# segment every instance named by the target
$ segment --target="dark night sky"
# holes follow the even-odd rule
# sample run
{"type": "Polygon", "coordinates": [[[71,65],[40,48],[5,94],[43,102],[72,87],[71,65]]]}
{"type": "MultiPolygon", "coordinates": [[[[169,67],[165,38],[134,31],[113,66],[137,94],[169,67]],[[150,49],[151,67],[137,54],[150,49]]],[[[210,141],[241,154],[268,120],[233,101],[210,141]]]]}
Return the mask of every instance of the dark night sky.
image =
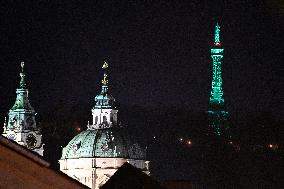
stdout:
{"type": "Polygon", "coordinates": [[[283,57],[284,9],[280,0],[268,1],[205,1],[193,0],[181,2],[131,1],[123,3],[119,1],[89,1],[61,3],[57,1],[38,1],[32,3],[17,1],[5,1],[0,3],[0,68],[1,72],[0,91],[0,111],[2,120],[14,102],[15,98],[15,90],[19,82],[20,61],[25,61],[28,87],[30,91],[30,101],[40,117],[44,117],[46,112],[54,109],[59,102],[71,107],[76,105],[91,116],[90,110],[94,103],[94,98],[100,89],[100,81],[102,77],[101,65],[104,60],[108,61],[110,65],[110,84],[112,93],[122,107],[129,107],[137,105],[147,108],[164,107],[176,107],[196,112],[207,111],[211,79],[211,67],[210,48],[213,40],[214,26],[217,20],[221,26],[221,38],[224,49],[223,68],[223,84],[226,106],[231,115],[240,118],[248,112],[271,112],[275,118],[283,120],[283,86],[283,57]]]}
{"type": "Polygon", "coordinates": [[[127,106],[134,104],[147,107],[160,105],[184,107],[196,111],[203,111],[207,109],[211,75],[210,45],[212,44],[215,21],[219,20],[221,27],[222,42],[225,49],[223,69],[224,90],[227,107],[230,112],[253,112],[262,111],[271,112],[279,117],[283,109],[280,100],[283,95],[280,70],[283,62],[283,11],[277,2],[271,3],[260,1],[256,3],[251,2],[209,1],[193,1],[185,3],[160,3],[149,1],[142,2],[116,3],[108,1],[101,2],[71,3],[55,3],[40,1],[36,3],[1,3],[1,34],[0,38],[1,50],[0,54],[1,68],[1,112],[7,111],[13,102],[15,89],[18,83],[19,62],[23,60],[26,64],[27,76],[33,105],[41,114],[60,100],[70,104],[82,103],[93,104],[92,100],[99,90],[99,82],[102,76],[100,67],[104,59],[111,64],[111,87],[113,93],[120,103],[127,106]]]}

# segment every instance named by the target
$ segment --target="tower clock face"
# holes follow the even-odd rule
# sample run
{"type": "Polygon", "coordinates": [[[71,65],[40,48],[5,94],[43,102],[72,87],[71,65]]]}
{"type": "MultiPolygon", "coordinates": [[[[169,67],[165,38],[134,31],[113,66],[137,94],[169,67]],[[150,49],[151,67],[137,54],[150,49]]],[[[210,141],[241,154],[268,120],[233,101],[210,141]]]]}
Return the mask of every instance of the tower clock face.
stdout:
{"type": "Polygon", "coordinates": [[[37,142],[36,138],[33,134],[29,134],[26,139],[26,141],[27,147],[31,149],[35,147],[37,142]]]}

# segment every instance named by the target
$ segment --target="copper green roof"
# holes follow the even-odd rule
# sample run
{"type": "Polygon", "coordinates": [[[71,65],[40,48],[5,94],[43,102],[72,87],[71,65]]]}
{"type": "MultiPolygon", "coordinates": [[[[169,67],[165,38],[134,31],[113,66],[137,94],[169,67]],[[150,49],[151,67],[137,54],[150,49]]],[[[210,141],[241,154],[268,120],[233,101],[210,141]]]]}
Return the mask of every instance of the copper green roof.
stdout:
{"type": "Polygon", "coordinates": [[[25,79],[24,66],[24,62],[21,62],[21,69],[20,76],[21,78],[19,86],[16,91],[17,96],[16,99],[15,103],[11,109],[10,111],[17,110],[23,110],[30,111],[34,111],[34,110],[31,106],[29,102],[28,95],[28,89],[26,87],[25,79]]]}
{"type": "Polygon", "coordinates": [[[140,159],[142,160],[146,158],[146,151],[139,146],[131,137],[131,136],[127,134],[126,130],[122,128],[110,128],[108,129],[95,129],[93,130],[89,129],[80,133],[72,139],[69,143],[63,150],[61,159],[83,158],[104,157],[112,157],[136,159],[140,159]]]}
{"type": "Polygon", "coordinates": [[[33,107],[30,105],[28,97],[28,90],[26,89],[17,89],[16,93],[17,95],[15,103],[11,109],[9,110],[11,111],[15,110],[19,110],[34,111],[33,107]]]}

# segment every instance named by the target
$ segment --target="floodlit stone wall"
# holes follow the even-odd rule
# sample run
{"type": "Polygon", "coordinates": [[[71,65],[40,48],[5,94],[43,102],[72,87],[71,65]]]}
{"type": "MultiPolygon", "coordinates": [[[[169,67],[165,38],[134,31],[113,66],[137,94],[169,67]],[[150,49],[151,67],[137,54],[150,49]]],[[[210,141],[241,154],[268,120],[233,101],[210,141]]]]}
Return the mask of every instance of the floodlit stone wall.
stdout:
{"type": "Polygon", "coordinates": [[[136,167],[139,168],[147,174],[150,175],[149,168],[149,161],[120,158],[79,158],[77,159],[63,159],[59,160],[60,166],[60,170],[64,173],[73,178],[77,180],[83,184],[93,189],[97,189],[107,181],[117,170],[120,167],[126,162],[127,162],[136,167]]]}

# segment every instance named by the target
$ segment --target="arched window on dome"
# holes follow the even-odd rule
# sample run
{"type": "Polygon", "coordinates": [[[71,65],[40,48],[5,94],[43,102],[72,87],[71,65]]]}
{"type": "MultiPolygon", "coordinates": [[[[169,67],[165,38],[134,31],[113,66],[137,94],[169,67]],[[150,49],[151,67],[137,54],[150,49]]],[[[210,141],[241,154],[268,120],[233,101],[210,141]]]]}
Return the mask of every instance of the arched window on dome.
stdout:
{"type": "Polygon", "coordinates": [[[103,123],[107,123],[107,117],[105,116],[103,116],[103,123]]]}

